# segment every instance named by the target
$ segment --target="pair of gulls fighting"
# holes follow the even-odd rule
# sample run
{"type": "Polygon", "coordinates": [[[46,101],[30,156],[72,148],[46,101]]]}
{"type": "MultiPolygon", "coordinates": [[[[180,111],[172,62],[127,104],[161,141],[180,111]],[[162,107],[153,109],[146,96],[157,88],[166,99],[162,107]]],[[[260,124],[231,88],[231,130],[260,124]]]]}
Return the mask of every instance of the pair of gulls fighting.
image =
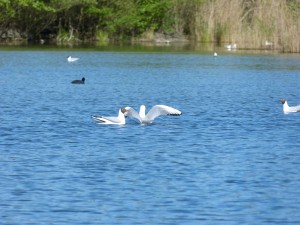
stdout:
{"type": "Polygon", "coordinates": [[[285,113],[289,113],[300,112],[300,105],[296,106],[289,106],[286,99],[285,100],[284,98],[279,100],[283,105],[283,112],[285,113]]]}
{"type": "Polygon", "coordinates": [[[93,119],[97,122],[103,124],[110,124],[123,125],[126,123],[126,119],[124,118],[128,117],[132,118],[136,120],[141,124],[149,124],[153,122],[155,118],[159,117],[160,116],[178,116],[182,114],[181,111],[178,110],[169,106],[163,105],[156,105],[151,108],[147,114],[146,113],[146,109],[145,105],[141,105],[139,113],[131,107],[126,106],[128,107],[121,108],[120,107],[119,112],[117,117],[97,116],[92,116],[93,119]]]}

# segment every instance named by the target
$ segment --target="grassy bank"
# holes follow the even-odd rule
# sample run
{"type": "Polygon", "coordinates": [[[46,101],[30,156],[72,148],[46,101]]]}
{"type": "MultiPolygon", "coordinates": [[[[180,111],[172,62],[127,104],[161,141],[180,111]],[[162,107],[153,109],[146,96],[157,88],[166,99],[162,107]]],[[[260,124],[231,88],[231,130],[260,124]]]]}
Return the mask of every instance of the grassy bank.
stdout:
{"type": "Polygon", "coordinates": [[[219,0],[217,1],[201,1],[202,4],[196,3],[194,7],[190,7],[194,12],[192,13],[193,17],[192,23],[188,23],[190,27],[189,30],[191,36],[198,41],[213,41],[219,43],[237,43],[238,47],[247,49],[266,48],[275,48],[285,52],[300,52],[300,1],[266,0],[260,0],[256,1],[252,0],[219,0]]]}

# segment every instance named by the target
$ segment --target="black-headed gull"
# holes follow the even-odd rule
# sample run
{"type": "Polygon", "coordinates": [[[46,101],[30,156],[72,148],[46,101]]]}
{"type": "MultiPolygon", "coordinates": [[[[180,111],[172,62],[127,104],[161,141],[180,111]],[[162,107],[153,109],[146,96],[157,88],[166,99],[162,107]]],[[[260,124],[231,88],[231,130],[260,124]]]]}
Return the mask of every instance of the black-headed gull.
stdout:
{"type": "Polygon", "coordinates": [[[96,116],[92,115],[91,117],[97,122],[103,124],[109,124],[120,125],[124,125],[126,123],[125,116],[124,114],[127,110],[123,108],[120,108],[117,117],[103,116],[96,116]]]}
{"type": "Polygon", "coordinates": [[[283,99],[278,100],[283,104],[283,112],[286,113],[300,112],[300,105],[296,106],[292,106],[290,107],[287,102],[287,100],[283,98],[283,99]]]}
{"type": "Polygon", "coordinates": [[[74,62],[78,60],[79,60],[79,58],[75,58],[75,57],[68,56],[67,60],[69,61],[67,62],[74,62]]]}
{"type": "Polygon", "coordinates": [[[178,110],[174,108],[164,105],[157,105],[153,106],[147,114],[145,113],[146,109],[145,105],[142,105],[141,104],[139,113],[132,108],[127,106],[128,107],[125,107],[126,110],[124,114],[125,116],[130,117],[136,119],[139,123],[144,124],[148,124],[153,122],[156,117],[165,115],[174,116],[178,116],[182,114],[181,111],[178,110]]]}
{"type": "Polygon", "coordinates": [[[85,82],[85,77],[84,77],[80,80],[74,80],[70,83],[75,84],[84,84],[85,82]]]}

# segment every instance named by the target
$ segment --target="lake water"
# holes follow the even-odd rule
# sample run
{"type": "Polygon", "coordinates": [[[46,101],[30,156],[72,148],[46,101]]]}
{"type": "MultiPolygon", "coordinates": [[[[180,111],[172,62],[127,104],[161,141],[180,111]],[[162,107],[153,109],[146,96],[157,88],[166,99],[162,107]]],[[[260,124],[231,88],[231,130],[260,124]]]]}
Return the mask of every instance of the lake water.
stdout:
{"type": "Polygon", "coordinates": [[[225,53],[213,58],[212,54],[189,52],[139,52],[76,50],[6,50],[0,51],[0,188],[0,224],[81,224],[165,224],[300,224],[300,114],[282,114],[282,106],[278,99],[286,97],[290,105],[300,105],[300,55],[274,55],[225,53]],[[155,104],[165,104],[181,110],[183,114],[178,117],[158,117],[151,126],[140,125],[128,118],[125,126],[96,124],[90,115],[116,116],[120,107],[129,106],[137,109],[144,103],[148,109],[155,104]],[[70,81],[84,77],[86,85],[73,85],[70,81]],[[66,59],[68,55],[81,58],[76,63],[68,63],[66,59]]]}

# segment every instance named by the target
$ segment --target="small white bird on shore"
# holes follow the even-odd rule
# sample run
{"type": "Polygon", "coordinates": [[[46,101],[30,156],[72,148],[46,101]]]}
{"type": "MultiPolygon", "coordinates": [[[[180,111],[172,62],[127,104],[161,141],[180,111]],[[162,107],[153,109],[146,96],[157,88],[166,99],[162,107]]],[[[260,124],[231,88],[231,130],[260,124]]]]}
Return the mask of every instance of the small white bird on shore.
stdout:
{"type": "Polygon", "coordinates": [[[265,46],[272,46],[273,44],[273,43],[267,40],[265,42],[265,46]]]}
{"type": "Polygon", "coordinates": [[[145,105],[142,105],[141,104],[139,113],[134,110],[133,108],[129,107],[125,107],[125,111],[126,110],[124,114],[125,116],[130,117],[136,119],[139,123],[144,124],[149,124],[153,122],[156,117],[165,115],[166,116],[178,116],[182,114],[181,111],[178,110],[169,106],[163,105],[156,105],[151,108],[147,114],[145,113],[146,109],[145,105]]]}
{"type": "Polygon", "coordinates": [[[227,50],[233,50],[237,49],[237,44],[235,43],[233,44],[228,44],[224,46],[227,50]]]}
{"type": "Polygon", "coordinates": [[[283,112],[285,113],[289,113],[300,112],[300,105],[296,106],[289,106],[286,99],[284,98],[279,100],[283,105],[283,112]]]}
{"type": "Polygon", "coordinates": [[[68,56],[67,60],[69,61],[67,62],[74,62],[78,60],[79,60],[79,58],[75,58],[75,57],[68,56]]]}

